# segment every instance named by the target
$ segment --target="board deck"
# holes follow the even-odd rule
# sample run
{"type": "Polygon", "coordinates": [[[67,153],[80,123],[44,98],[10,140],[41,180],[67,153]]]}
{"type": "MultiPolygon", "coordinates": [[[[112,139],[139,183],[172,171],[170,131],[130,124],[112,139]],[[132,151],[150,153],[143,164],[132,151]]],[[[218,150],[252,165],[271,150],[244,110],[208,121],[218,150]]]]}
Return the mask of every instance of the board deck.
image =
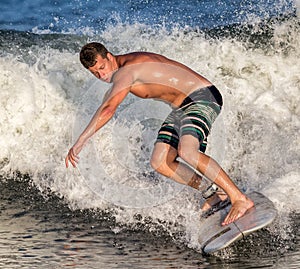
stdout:
{"type": "Polygon", "coordinates": [[[247,195],[255,202],[255,206],[247,211],[245,215],[231,224],[224,226],[220,225],[226,216],[230,209],[231,205],[230,203],[225,204],[225,205],[209,214],[201,221],[199,231],[199,243],[201,244],[202,248],[205,253],[211,253],[227,247],[234,242],[253,232],[262,228],[268,225],[273,221],[277,214],[277,211],[271,201],[261,193],[257,192],[252,192],[247,195]]]}

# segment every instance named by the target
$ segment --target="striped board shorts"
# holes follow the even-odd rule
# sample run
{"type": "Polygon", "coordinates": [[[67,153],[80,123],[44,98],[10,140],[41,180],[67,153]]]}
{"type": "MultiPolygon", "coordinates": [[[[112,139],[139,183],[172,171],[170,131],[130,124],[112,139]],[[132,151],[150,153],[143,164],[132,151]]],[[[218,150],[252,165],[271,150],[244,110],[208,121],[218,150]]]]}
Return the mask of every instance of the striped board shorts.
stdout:
{"type": "Polygon", "coordinates": [[[193,92],[188,96],[184,100],[180,106],[171,112],[163,123],[158,133],[157,139],[155,143],[160,142],[168,144],[178,150],[179,139],[184,135],[191,135],[197,138],[200,145],[199,150],[204,153],[207,146],[207,138],[213,123],[220,112],[223,104],[222,97],[220,93],[214,85],[208,87],[199,89],[193,92]]]}

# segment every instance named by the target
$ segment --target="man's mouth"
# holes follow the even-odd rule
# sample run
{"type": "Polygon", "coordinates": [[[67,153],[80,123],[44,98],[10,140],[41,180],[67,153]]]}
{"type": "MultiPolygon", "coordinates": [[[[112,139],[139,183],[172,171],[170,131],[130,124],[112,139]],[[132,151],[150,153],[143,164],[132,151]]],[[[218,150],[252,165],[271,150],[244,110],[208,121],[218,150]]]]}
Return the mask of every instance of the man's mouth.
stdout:
{"type": "Polygon", "coordinates": [[[105,76],[106,77],[101,77],[101,79],[104,83],[105,82],[109,83],[110,79],[109,81],[109,77],[105,76]]]}

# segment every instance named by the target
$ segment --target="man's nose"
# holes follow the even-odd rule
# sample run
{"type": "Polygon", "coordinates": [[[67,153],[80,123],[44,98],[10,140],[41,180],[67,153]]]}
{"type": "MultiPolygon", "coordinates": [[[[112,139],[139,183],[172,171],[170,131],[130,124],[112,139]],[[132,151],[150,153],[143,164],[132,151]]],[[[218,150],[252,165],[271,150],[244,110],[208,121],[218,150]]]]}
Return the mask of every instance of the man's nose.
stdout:
{"type": "Polygon", "coordinates": [[[99,77],[102,78],[105,76],[105,73],[101,71],[98,71],[99,77]]]}

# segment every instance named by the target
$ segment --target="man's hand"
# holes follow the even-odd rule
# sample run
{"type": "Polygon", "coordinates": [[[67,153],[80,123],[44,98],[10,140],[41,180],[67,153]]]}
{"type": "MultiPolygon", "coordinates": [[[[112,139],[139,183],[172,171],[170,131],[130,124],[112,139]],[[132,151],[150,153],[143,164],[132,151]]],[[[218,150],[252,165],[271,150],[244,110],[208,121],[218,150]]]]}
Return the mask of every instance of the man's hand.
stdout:
{"type": "Polygon", "coordinates": [[[80,152],[83,146],[83,144],[76,142],[73,147],[69,150],[68,154],[65,159],[65,163],[67,168],[68,168],[69,164],[70,161],[74,168],[76,168],[77,163],[78,165],[79,159],[80,159],[78,155],[80,152]]]}

